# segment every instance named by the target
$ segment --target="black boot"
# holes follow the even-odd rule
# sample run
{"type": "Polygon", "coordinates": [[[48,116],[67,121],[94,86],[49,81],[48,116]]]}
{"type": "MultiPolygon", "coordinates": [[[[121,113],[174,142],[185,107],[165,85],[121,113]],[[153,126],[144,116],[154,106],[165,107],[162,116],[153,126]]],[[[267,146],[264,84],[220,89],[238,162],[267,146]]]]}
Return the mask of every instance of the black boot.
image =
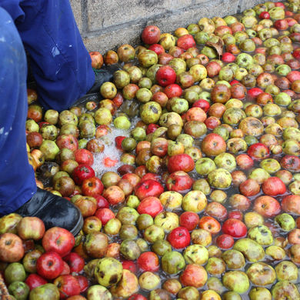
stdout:
{"type": "Polygon", "coordinates": [[[121,66],[118,64],[112,64],[114,65],[104,66],[100,69],[93,69],[95,74],[95,82],[91,89],[89,90],[87,94],[94,93],[96,93],[100,91],[100,88],[102,84],[109,81],[112,82],[113,80],[113,73],[121,69],[121,66]]]}
{"type": "Polygon", "coordinates": [[[93,69],[95,74],[95,80],[94,84],[91,89],[87,92],[87,94],[78,99],[75,103],[72,104],[72,106],[79,106],[84,104],[90,101],[98,102],[103,99],[100,93],[100,88],[103,83],[108,82],[112,82],[113,80],[113,75],[116,71],[121,69],[121,67],[118,63],[113,65],[103,67],[100,69],[93,69]]]}
{"type": "Polygon", "coordinates": [[[79,233],[83,225],[83,218],[79,209],[69,201],[66,199],[53,194],[47,191],[38,188],[38,189],[35,195],[15,212],[19,214],[24,217],[27,216],[36,217],[40,218],[44,222],[46,230],[55,226],[64,228],[71,232],[75,236],[79,233]]]}

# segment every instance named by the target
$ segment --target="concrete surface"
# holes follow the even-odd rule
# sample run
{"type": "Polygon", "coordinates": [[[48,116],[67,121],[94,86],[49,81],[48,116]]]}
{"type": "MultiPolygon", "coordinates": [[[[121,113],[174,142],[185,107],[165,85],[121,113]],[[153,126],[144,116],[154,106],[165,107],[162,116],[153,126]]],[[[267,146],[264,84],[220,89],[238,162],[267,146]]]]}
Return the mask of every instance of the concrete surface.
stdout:
{"type": "Polygon", "coordinates": [[[78,26],[86,46],[89,51],[99,51],[103,54],[110,49],[115,49],[121,45],[127,43],[133,46],[140,44],[140,35],[144,27],[149,24],[157,25],[161,30],[161,32],[171,32],[180,27],[186,27],[192,23],[196,23],[203,17],[210,17],[218,16],[222,17],[242,12],[244,10],[252,7],[265,1],[259,0],[132,0],[128,1],[120,0],[70,0],[78,26]]]}

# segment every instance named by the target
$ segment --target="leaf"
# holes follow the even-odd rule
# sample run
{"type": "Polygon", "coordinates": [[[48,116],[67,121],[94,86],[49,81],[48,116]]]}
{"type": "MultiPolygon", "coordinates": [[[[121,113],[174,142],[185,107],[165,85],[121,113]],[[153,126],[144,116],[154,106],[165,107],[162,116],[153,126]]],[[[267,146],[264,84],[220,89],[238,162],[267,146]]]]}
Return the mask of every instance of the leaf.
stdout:
{"type": "Polygon", "coordinates": [[[222,39],[220,38],[219,38],[217,43],[209,42],[211,41],[206,42],[206,45],[210,47],[214,48],[219,56],[219,60],[220,58],[220,57],[223,53],[223,49],[224,43],[222,39]]]}

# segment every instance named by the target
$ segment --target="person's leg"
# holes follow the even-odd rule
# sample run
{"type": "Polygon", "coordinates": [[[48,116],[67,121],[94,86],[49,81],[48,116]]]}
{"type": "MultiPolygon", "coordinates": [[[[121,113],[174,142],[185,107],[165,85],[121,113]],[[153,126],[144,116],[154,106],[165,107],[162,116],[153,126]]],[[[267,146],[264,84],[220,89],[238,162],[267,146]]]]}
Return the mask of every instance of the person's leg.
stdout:
{"type": "Polygon", "coordinates": [[[0,215],[6,214],[14,211],[31,198],[36,191],[35,177],[33,169],[29,163],[26,148],[25,124],[27,113],[27,103],[26,84],[27,66],[25,52],[19,35],[15,27],[12,19],[7,12],[0,7],[0,86],[0,186],[0,215]]]}
{"type": "Polygon", "coordinates": [[[56,226],[65,228],[75,235],[81,230],[83,223],[83,219],[79,209],[69,201],[44,190],[38,189],[36,185],[34,171],[28,160],[26,145],[25,125],[27,114],[27,101],[26,84],[27,66],[25,53],[22,42],[12,19],[4,9],[0,7],[0,106],[0,216],[15,212],[23,216],[33,216],[38,217],[43,220],[46,229],[56,226]]]}
{"type": "Polygon", "coordinates": [[[75,101],[88,92],[93,85],[95,80],[95,75],[91,66],[91,60],[89,54],[84,45],[75,21],[69,0],[0,0],[0,5],[8,11],[14,20],[25,47],[31,58],[31,68],[37,84],[37,89],[40,103],[47,109],[51,108],[60,111],[69,108],[75,101]]]}

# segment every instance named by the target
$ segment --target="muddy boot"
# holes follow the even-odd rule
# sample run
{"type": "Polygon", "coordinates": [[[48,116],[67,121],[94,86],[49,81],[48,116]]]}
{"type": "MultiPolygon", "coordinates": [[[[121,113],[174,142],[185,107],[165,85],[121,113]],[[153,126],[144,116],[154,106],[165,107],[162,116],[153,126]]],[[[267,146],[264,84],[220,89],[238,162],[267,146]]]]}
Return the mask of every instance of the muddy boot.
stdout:
{"type": "Polygon", "coordinates": [[[38,189],[35,195],[15,212],[19,214],[24,217],[26,216],[37,217],[43,220],[46,229],[48,229],[55,226],[64,228],[71,232],[75,236],[79,233],[83,225],[83,218],[79,209],[69,201],[66,199],[53,194],[47,191],[38,188],[38,189]]]}

